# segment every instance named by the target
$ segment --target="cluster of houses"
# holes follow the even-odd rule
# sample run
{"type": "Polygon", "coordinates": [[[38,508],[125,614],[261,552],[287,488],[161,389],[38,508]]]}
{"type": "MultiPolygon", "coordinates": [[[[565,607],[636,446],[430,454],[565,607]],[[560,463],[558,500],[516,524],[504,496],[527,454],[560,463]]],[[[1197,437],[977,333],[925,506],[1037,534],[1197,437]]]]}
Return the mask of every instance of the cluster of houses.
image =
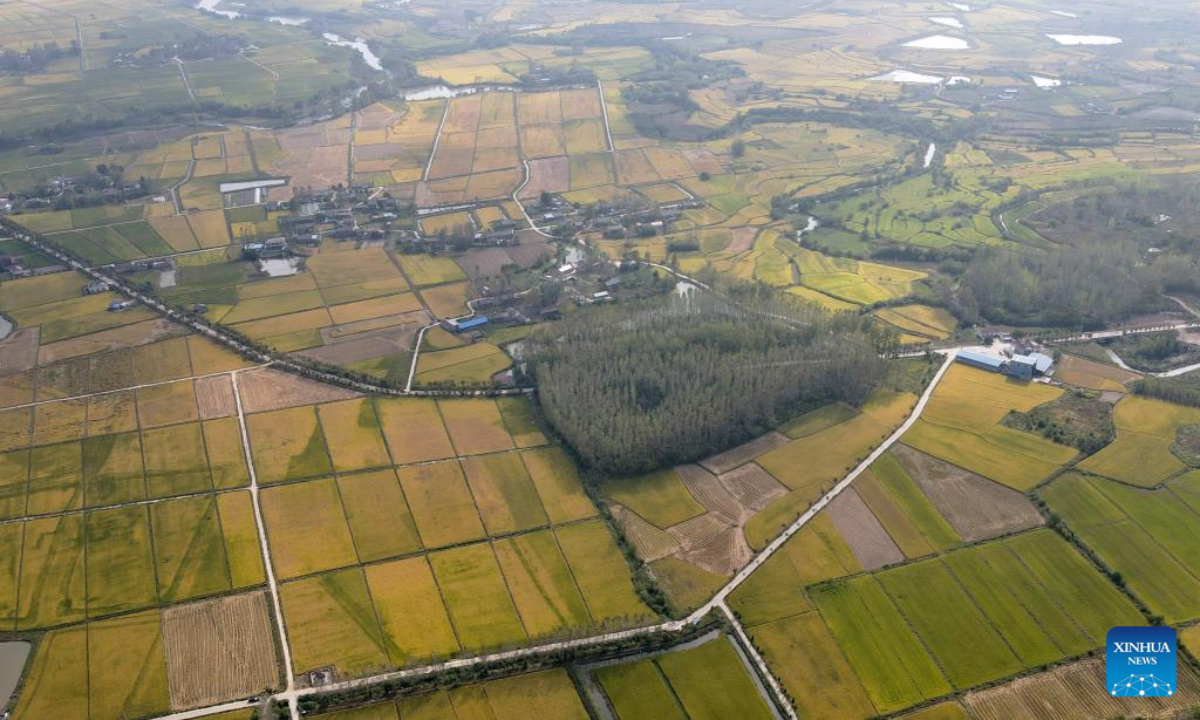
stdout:
{"type": "MultiPolygon", "coordinates": [[[[82,286],[81,293],[84,296],[96,295],[105,293],[110,290],[110,286],[106,282],[96,281],[82,286]]],[[[129,299],[115,299],[109,303],[107,310],[110,312],[121,312],[133,306],[135,302],[129,299]]]]}
{"type": "Polygon", "coordinates": [[[142,180],[135,181],[125,180],[120,169],[115,167],[111,169],[71,176],[59,176],[28,190],[0,197],[0,215],[22,210],[31,211],[51,209],[64,209],[94,205],[116,204],[144,197],[150,192],[142,180]]]}
{"type": "Polygon", "coordinates": [[[697,199],[683,202],[666,204],[651,208],[631,212],[619,207],[600,206],[590,218],[591,229],[601,231],[605,239],[623,239],[632,234],[638,237],[652,237],[667,232],[670,225],[682,218],[684,211],[701,207],[705,204],[697,199]]]}

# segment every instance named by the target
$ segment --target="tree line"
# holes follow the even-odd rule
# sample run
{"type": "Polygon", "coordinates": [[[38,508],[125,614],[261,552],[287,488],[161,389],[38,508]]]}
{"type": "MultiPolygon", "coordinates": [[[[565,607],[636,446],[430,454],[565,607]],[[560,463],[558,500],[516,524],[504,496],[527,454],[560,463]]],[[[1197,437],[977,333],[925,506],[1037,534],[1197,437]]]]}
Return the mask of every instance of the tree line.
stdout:
{"type": "Polygon", "coordinates": [[[1159,286],[1152,274],[1141,264],[1139,254],[1128,244],[1114,243],[1058,248],[1046,253],[1020,252],[996,248],[984,248],[977,251],[960,276],[958,286],[947,286],[946,303],[959,318],[972,322],[982,319],[1011,325],[1098,328],[1139,312],[1155,308],[1159,303],[1159,286]]]}

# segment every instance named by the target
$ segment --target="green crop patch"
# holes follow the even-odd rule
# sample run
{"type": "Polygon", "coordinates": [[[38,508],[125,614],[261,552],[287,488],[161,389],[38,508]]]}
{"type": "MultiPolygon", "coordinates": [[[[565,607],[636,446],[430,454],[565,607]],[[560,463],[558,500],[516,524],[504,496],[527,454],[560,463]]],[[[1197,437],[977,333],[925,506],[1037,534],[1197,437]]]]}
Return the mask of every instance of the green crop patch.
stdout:
{"type": "Polygon", "coordinates": [[[1141,491],[1098,478],[1068,473],[1041,492],[1045,501],[1105,563],[1119,573],[1132,591],[1153,610],[1173,623],[1200,616],[1200,581],[1196,580],[1198,540],[1195,530],[1197,515],[1170,490],[1141,491]]]}
{"type": "Polygon", "coordinates": [[[879,581],[938,662],[949,680],[958,688],[965,688],[1010,675],[1022,669],[1022,665],[1000,635],[950,573],[938,560],[909,565],[879,573],[879,581]]]}
{"type": "Polygon", "coordinates": [[[158,586],[162,600],[166,602],[175,602],[225,591],[232,587],[216,499],[212,497],[195,497],[162,502],[150,506],[158,586]]]}
{"type": "Polygon", "coordinates": [[[429,560],[459,641],[464,648],[483,650],[524,643],[527,638],[491,547],[487,542],[430,554],[429,560]]]}

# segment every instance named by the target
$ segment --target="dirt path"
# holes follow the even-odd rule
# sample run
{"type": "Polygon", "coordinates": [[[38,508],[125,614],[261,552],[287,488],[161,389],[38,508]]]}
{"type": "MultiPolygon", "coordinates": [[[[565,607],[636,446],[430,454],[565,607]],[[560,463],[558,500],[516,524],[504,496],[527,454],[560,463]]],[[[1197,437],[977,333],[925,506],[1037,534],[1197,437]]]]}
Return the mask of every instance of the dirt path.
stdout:
{"type": "Polygon", "coordinates": [[[197,103],[197,98],[192,87],[183,62],[180,58],[176,57],[171,59],[177,64],[186,90],[192,103],[197,103]]]}
{"type": "Polygon", "coordinates": [[[440,141],[440,137],[449,113],[450,104],[451,100],[447,99],[442,118],[439,124],[438,130],[426,165],[422,179],[424,181],[428,181],[429,175],[440,141]]]}
{"type": "MultiPolygon", "coordinates": [[[[615,154],[615,145],[612,138],[610,126],[609,117],[606,100],[604,94],[603,82],[597,77],[597,87],[599,95],[609,152],[615,154]]],[[[614,173],[616,169],[614,165],[614,173]]]]}
{"type": "Polygon", "coordinates": [[[1180,298],[1167,295],[1166,297],[1179,305],[1194,316],[1200,318],[1200,312],[1195,308],[1180,298]]]}
{"type": "MultiPolygon", "coordinates": [[[[258,536],[272,602],[272,608],[282,652],[286,685],[286,693],[290,695],[295,691],[295,672],[282,611],[278,585],[273,566],[269,544],[267,540],[261,505],[259,488],[249,440],[238,379],[238,374],[243,371],[235,371],[231,375],[238,420],[244,455],[250,481],[250,490],[258,536]]],[[[292,720],[300,719],[295,697],[289,697],[288,702],[292,720]]]]}
{"type": "Polygon", "coordinates": [[[193,139],[192,148],[192,155],[184,178],[179,182],[171,187],[169,191],[176,209],[176,215],[184,215],[184,210],[179,189],[193,178],[196,163],[195,154],[195,147],[196,141],[193,139]]]}

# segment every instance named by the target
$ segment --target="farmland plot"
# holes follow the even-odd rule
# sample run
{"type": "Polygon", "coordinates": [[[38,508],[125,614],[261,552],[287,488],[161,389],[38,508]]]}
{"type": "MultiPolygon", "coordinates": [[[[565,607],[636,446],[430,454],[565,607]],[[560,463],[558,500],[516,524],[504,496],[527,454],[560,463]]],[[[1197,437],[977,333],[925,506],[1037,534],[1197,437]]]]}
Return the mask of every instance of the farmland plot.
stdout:
{"type": "Polygon", "coordinates": [[[278,686],[279,674],[265,595],[261,592],[209,600],[195,604],[172,607],[163,613],[163,627],[172,710],[181,710],[250,695],[266,687],[278,686]]]}

